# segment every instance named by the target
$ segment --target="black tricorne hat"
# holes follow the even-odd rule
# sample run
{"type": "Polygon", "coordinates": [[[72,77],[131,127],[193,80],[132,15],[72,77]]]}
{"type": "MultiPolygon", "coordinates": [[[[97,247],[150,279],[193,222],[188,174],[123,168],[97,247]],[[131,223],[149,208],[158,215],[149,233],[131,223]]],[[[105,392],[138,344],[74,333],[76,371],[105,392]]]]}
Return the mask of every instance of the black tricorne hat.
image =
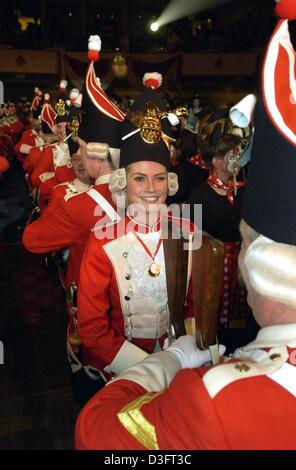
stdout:
{"type": "MultiPolygon", "coordinates": [[[[258,100],[255,116],[255,132],[251,158],[243,204],[242,217],[251,227],[261,234],[277,242],[296,245],[296,106],[295,69],[294,64],[295,52],[292,44],[296,17],[295,1],[293,5],[295,15],[294,20],[288,15],[291,21],[284,19],[279,21],[267,48],[263,69],[262,84],[262,93],[258,100]]],[[[278,7],[284,7],[290,3],[278,2],[278,7]]]]}

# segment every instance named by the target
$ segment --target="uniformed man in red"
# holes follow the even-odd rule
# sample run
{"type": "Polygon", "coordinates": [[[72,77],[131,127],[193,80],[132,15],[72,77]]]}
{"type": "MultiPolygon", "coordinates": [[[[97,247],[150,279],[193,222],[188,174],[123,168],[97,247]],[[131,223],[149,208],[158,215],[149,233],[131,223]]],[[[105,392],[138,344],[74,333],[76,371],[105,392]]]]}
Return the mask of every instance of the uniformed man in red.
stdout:
{"type": "Polygon", "coordinates": [[[65,182],[73,180],[76,176],[72,168],[67,136],[67,126],[69,118],[66,112],[65,105],[65,101],[59,99],[55,106],[57,113],[55,120],[55,130],[58,141],[52,145],[46,146],[42,152],[42,155],[38,163],[31,176],[31,182],[39,187],[39,207],[41,215],[46,208],[51,195],[51,192],[56,185],[65,182]]]}
{"type": "Polygon", "coordinates": [[[87,109],[87,113],[83,115],[79,130],[79,148],[78,152],[84,159],[88,175],[95,180],[94,186],[89,191],[78,194],[70,194],[59,200],[56,210],[48,216],[45,212],[39,220],[26,227],[23,237],[24,246],[30,251],[37,253],[44,253],[69,247],[71,251],[71,265],[67,267],[72,271],[72,282],[78,284],[80,264],[84,247],[91,230],[102,216],[102,211],[96,210],[97,206],[103,207],[104,213],[114,220],[117,216],[108,185],[110,175],[118,163],[120,136],[120,127],[124,116],[111,102],[96,80],[93,62],[90,62],[87,74],[86,83],[87,92],[83,98],[83,109],[87,109]]]}
{"type": "Polygon", "coordinates": [[[57,114],[50,103],[50,96],[47,92],[44,96],[44,103],[43,103],[40,116],[41,116],[42,135],[46,144],[42,149],[42,153],[38,163],[32,172],[30,178],[30,182],[32,186],[38,188],[45,181],[53,176],[54,176],[54,156],[53,151],[58,147],[59,143],[58,141],[63,139],[65,132],[61,131],[58,135],[57,128],[57,114]]]}
{"type": "Polygon", "coordinates": [[[281,0],[276,9],[283,18],[278,24],[267,49],[263,71],[262,97],[258,100],[255,122],[255,134],[242,215],[241,230],[243,242],[239,263],[248,289],[248,300],[261,330],[254,341],[236,352],[233,358],[225,363],[212,367],[199,367],[205,360],[205,352],[197,349],[193,336],[181,337],[166,350],[152,355],[123,373],[91,399],[79,416],[76,428],[76,444],[78,449],[109,449],[190,450],[295,449],[296,417],[296,227],[296,171],[295,148],[296,141],[294,97],[295,91],[291,76],[294,65],[295,26],[296,12],[295,1],[281,0]]]}
{"type": "Polygon", "coordinates": [[[35,95],[34,99],[32,103],[32,116],[30,119],[32,128],[26,130],[23,133],[20,140],[16,144],[14,148],[18,158],[22,162],[24,162],[32,147],[45,145],[44,139],[40,136],[41,130],[41,121],[39,117],[41,113],[41,99],[42,93],[36,86],[35,91],[35,95]]]}
{"type": "Polygon", "coordinates": [[[49,202],[45,209],[47,216],[51,212],[55,211],[59,203],[60,199],[62,199],[66,196],[77,194],[88,190],[92,184],[93,180],[88,174],[82,158],[78,153],[79,147],[78,143],[73,141],[71,138],[66,142],[68,143],[69,151],[71,158],[71,164],[74,175],[75,173],[75,178],[71,180],[55,185],[51,192],[49,202]]]}
{"type": "MultiPolygon", "coordinates": [[[[84,248],[90,234],[100,219],[116,220],[118,216],[109,188],[109,178],[113,170],[118,167],[121,125],[125,115],[112,103],[101,87],[96,76],[93,61],[95,54],[91,56],[86,78],[86,92],[83,97],[82,109],[86,111],[82,118],[78,133],[79,148],[78,153],[83,159],[89,176],[95,179],[95,183],[91,189],[83,193],[67,195],[59,201],[55,211],[47,216],[46,211],[39,220],[25,228],[23,239],[24,246],[32,252],[43,253],[68,247],[70,251],[67,270],[72,274],[67,275],[73,293],[78,285],[80,265],[84,248]]],[[[90,41],[89,47],[100,47],[100,40],[98,41],[90,41]]],[[[70,335],[75,327],[75,318],[72,316],[73,321],[70,325],[70,335]]],[[[81,373],[90,372],[85,368],[81,368],[81,373]]],[[[83,388],[87,389],[87,383],[83,388]]]]}

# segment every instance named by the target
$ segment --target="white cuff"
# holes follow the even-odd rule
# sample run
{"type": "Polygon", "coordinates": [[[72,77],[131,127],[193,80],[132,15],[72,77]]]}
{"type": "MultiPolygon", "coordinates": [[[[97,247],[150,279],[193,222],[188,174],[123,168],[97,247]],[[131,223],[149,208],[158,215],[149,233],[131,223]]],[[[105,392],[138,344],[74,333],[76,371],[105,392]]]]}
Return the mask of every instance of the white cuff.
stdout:
{"type": "Polygon", "coordinates": [[[54,172],[46,172],[42,173],[39,177],[39,178],[42,183],[51,178],[56,175],[55,174],[54,172]]]}
{"type": "Polygon", "coordinates": [[[109,382],[107,385],[111,384],[118,380],[123,379],[130,380],[142,386],[149,392],[157,392],[166,389],[177,373],[181,368],[179,361],[172,355],[164,351],[158,352],[150,355],[144,360],[125,371],[117,377],[109,382]]]}
{"type": "Polygon", "coordinates": [[[27,144],[22,144],[20,147],[20,152],[24,154],[29,154],[29,153],[31,149],[33,147],[27,144]]]}
{"type": "Polygon", "coordinates": [[[111,363],[103,369],[110,373],[119,374],[135,364],[146,358],[149,354],[144,351],[140,348],[126,340],[111,363]]]}

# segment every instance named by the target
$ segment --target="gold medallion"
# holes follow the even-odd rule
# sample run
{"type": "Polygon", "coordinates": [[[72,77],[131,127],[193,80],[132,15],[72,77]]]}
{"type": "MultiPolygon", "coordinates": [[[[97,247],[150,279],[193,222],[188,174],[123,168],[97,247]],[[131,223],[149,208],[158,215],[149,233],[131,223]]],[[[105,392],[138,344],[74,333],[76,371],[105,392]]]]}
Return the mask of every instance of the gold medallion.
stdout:
{"type": "Polygon", "coordinates": [[[153,261],[150,266],[148,270],[148,272],[151,277],[156,277],[160,275],[161,269],[160,265],[157,264],[153,261]]]}

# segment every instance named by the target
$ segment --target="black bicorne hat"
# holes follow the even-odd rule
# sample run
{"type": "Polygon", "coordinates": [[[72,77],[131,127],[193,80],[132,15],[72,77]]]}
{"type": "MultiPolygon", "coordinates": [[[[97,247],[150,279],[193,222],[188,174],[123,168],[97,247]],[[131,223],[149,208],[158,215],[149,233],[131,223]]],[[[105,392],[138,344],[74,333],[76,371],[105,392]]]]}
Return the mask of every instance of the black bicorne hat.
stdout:
{"type": "Polygon", "coordinates": [[[45,133],[53,133],[55,129],[56,121],[57,114],[52,107],[49,102],[50,96],[47,92],[44,96],[44,102],[42,108],[41,114],[42,124],[42,131],[45,133]]]}
{"type": "Polygon", "coordinates": [[[121,128],[122,122],[124,118],[124,113],[116,107],[116,106],[109,98],[102,88],[99,80],[96,76],[94,66],[94,61],[98,60],[101,43],[99,36],[91,36],[89,39],[89,52],[88,56],[90,60],[86,76],[85,85],[85,90],[83,94],[82,108],[85,113],[82,118],[82,121],[79,128],[79,137],[87,142],[96,142],[107,143],[110,148],[111,158],[113,149],[119,150],[120,146],[121,128]]]}
{"type": "Polygon", "coordinates": [[[76,154],[79,148],[79,143],[71,138],[70,137],[67,141],[70,156],[73,156],[71,155],[76,154]]]}
{"type": "Polygon", "coordinates": [[[161,75],[157,73],[145,74],[143,81],[146,88],[135,100],[122,125],[122,137],[120,157],[120,167],[126,167],[131,164],[140,161],[150,161],[157,162],[168,168],[170,166],[168,142],[172,134],[171,125],[167,118],[167,114],[165,105],[161,97],[156,94],[155,89],[160,86],[162,79],[161,75]]]}
{"type": "Polygon", "coordinates": [[[38,119],[41,114],[42,107],[41,104],[42,91],[37,87],[35,87],[34,91],[35,95],[31,105],[32,115],[34,119],[38,119]]]}

